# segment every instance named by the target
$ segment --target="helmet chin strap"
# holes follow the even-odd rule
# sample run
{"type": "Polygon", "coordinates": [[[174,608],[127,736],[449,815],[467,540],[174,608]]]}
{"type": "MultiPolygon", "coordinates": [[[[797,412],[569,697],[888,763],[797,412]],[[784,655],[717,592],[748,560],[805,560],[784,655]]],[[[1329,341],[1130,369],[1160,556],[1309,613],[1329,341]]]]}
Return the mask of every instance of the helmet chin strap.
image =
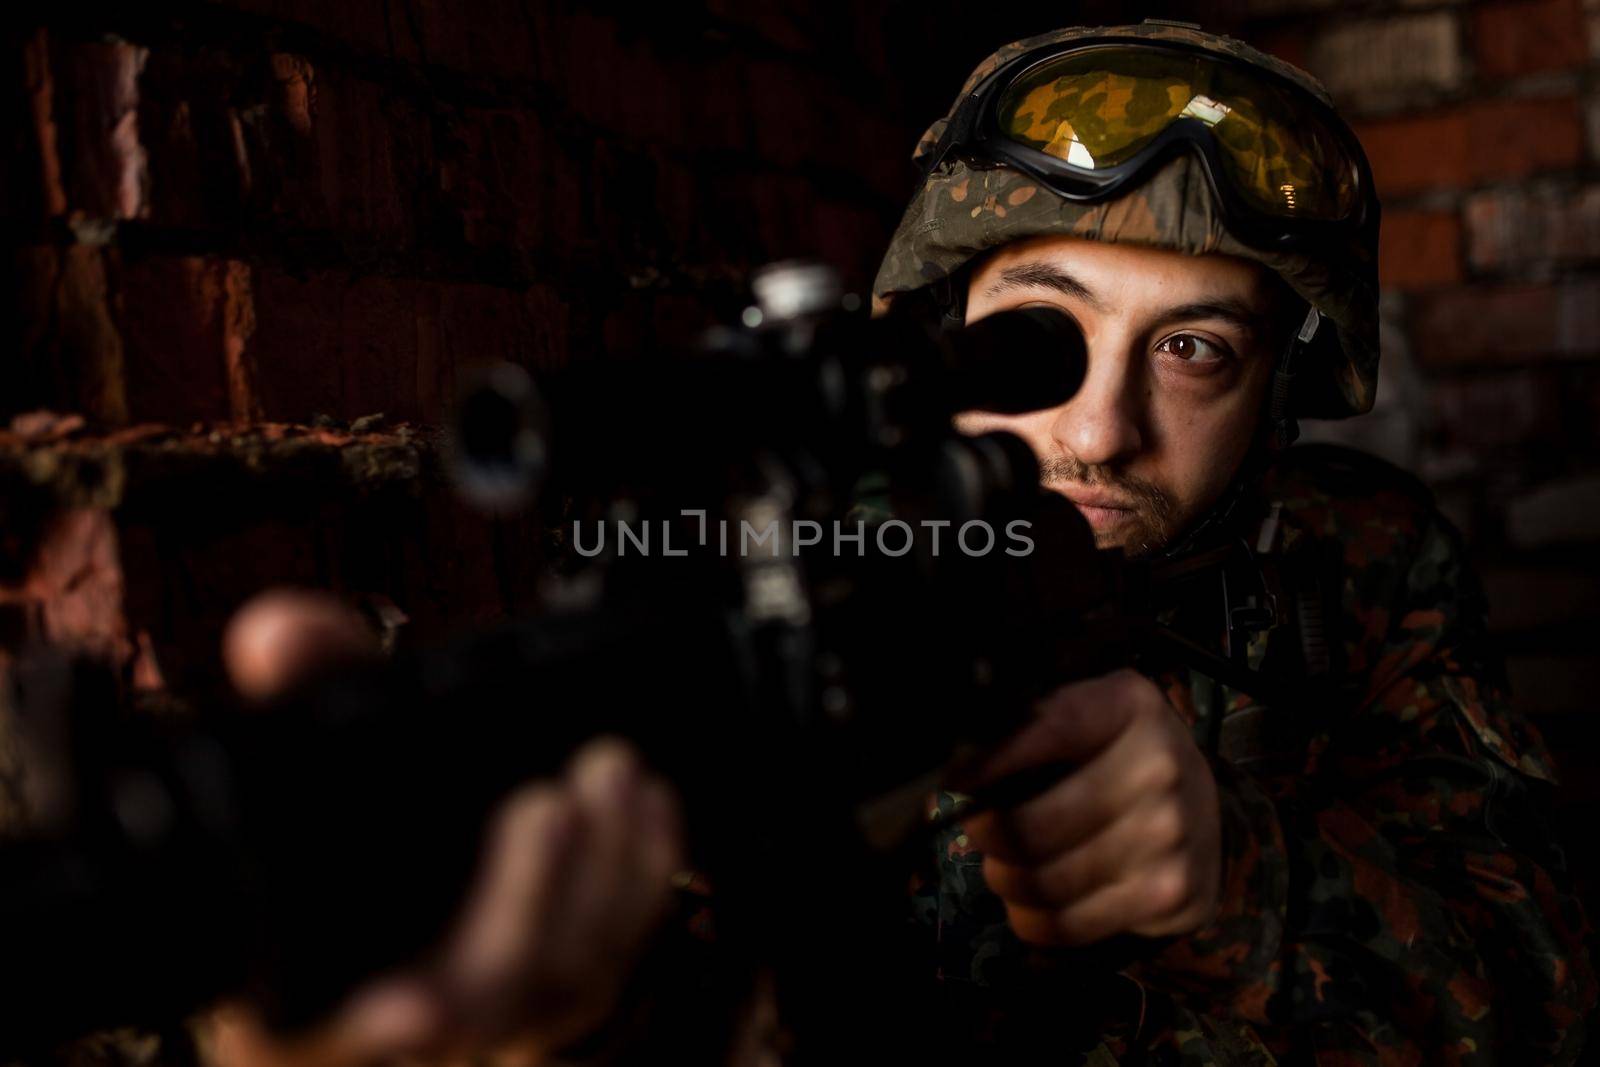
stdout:
{"type": "Polygon", "coordinates": [[[1269,413],[1273,450],[1280,450],[1292,444],[1299,436],[1298,424],[1289,411],[1294,379],[1294,359],[1298,351],[1312,343],[1322,318],[1314,306],[1308,306],[1306,315],[1299,329],[1288,345],[1279,360],[1273,376],[1269,413]]]}

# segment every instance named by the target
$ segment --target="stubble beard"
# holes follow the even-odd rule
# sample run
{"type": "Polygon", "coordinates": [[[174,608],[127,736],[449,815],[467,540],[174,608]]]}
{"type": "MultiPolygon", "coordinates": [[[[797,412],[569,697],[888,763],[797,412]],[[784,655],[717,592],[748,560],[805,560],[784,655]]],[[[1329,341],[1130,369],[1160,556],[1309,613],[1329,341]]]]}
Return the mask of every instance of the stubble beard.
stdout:
{"type": "Polygon", "coordinates": [[[1137,558],[1152,555],[1167,545],[1172,538],[1174,506],[1170,495],[1148,481],[1129,475],[1117,473],[1104,466],[1084,464],[1074,456],[1054,456],[1040,463],[1040,485],[1057,492],[1074,484],[1114,492],[1128,502],[1130,514],[1113,531],[1095,531],[1096,545],[1101,548],[1120,547],[1130,557],[1137,558]]]}

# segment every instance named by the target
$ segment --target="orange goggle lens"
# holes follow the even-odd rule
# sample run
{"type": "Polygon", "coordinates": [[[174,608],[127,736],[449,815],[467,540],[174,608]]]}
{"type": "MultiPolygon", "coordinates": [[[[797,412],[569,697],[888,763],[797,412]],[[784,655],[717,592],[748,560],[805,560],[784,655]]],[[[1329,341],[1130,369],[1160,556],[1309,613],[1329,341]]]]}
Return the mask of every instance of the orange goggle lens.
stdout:
{"type": "Polygon", "coordinates": [[[1358,168],[1331,129],[1289,89],[1232,64],[1166,50],[1108,46],[1075,52],[1029,70],[1005,90],[998,103],[998,127],[1009,139],[1087,171],[1102,170],[1130,161],[1173,123],[1188,118],[1208,128],[1237,192],[1262,211],[1278,216],[1332,221],[1348,217],[1358,204],[1358,168]]]}

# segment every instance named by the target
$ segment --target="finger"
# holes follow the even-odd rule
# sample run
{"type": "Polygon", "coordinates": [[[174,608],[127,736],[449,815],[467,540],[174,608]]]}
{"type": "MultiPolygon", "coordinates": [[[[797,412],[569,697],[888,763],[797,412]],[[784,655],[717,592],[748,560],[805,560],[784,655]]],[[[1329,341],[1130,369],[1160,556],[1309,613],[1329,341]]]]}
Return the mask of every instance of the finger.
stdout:
{"type": "Polygon", "coordinates": [[[225,630],[222,644],[225,669],[234,688],[248,700],[267,700],[314,673],[340,663],[377,656],[379,645],[370,627],[355,610],[328,593],[295,590],[273,590],[255,596],[233,615],[225,630]]]}
{"type": "Polygon", "coordinates": [[[1040,765],[1059,762],[1085,763],[1117,739],[1142,708],[1148,694],[1142,690],[1150,684],[1132,671],[1120,671],[1114,674],[1076,682],[1060,687],[1038,702],[1030,723],[981,762],[959,788],[969,793],[1040,765]]]}
{"type": "Polygon", "coordinates": [[[459,926],[448,944],[438,980],[455,1013],[468,1018],[494,1012],[509,986],[520,988],[520,978],[530,959],[539,959],[543,947],[554,940],[551,931],[571,893],[567,869],[581,829],[578,807],[563,789],[548,784],[526,787],[505,803],[487,840],[485,863],[463,911],[459,926]]]}
{"type": "MultiPolygon", "coordinates": [[[[317,1045],[322,1062],[345,1065],[371,1063],[427,1053],[441,1046],[447,1039],[449,1026],[446,1005],[431,983],[416,975],[383,980],[361,991],[340,1011],[317,1045]]],[[[305,1067],[308,1050],[300,1049],[294,1059],[297,1067],[305,1067]]]]}
{"type": "Polygon", "coordinates": [[[1142,716],[1096,758],[1056,786],[1014,808],[980,813],[963,821],[963,828],[980,851],[1008,862],[1023,864],[1048,860],[1090,839],[1149,798],[1167,795],[1176,788],[1182,776],[1182,758],[1177,739],[1153,716],[1142,716]]]}
{"type": "Polygon", "coordinates": [[[1145,871],[1134,878],[1106,886],[1064,908],[1041,908],[1015,904],[1007,907],[1008,921],[1019,938],[1036,945],[1084,946],[1122,932],[1133,932],[1153,936],[1162,924],[1179,916],[1188,902],[1188,880],[1184,863],[1176,859],[1145,871]]]}
{"type": "Polygon", "coordinates": [[[575,757],[568,774],[572,792],[582,809],[585,831],[583,847],[574,858],[572,900],[562,942],[577,960],[603,959],[609,965],[622,939],[617,928],[619,915],[626,913],[629,893],[635,883],[639,804],[643,794],[642,769],[631,747],[615,739],[600,739],[585,746],[575,757]]]}
{"type": "Polygon", "coordinates": [[[634,803],[627,814],[622,855],[611,861],[617,869],[605,885],[611,897],[592,901],[593,909],[572,923],[575,936],[584,936],[588,943],[575,948],[585,959],[599,964],[595,991],[598,995],[614,985],[619,988],[625,975],[644,950],[645,944],[677,902],[672,877],[685,866],[676,800],[664,782],[647,777],[638,784],[634,803]]]}
{"type": "Polygon", "coordinates": [[[1129,872],[1180,849],[1187,833],[1181,811],[1175,803],[1166,801],[1142,804],[1129,811],[1092,838],[1041,865],[1011,863],[992,855],[985,855],[983,871],[986,884],[1006,902],[1036,907],[1060,908],[1127,877],[1129,872]]]}
{"type": "Polygon", "coordinates": [[[437,1000],[423,983],[410,976],[381,980],[356,994],[328,1020],[304,1032],[286,1035],[268,1029],[253,1006],[241,1003],[225,1005],[211,1013],[206,1030],[207,1060],[223,1067],[355,1067],[420,1054],[434,1049],[442,1037],[442,1016],[437,1000]]]}
{"type": "Polygon", "coordinates": [[[656,904],[647,919],[656,917],[670,906],[675,897],[672,885],[672,877],[687,864],[679,805],[673,790],[665,781],[652,777],[646,780],[641,790],[638,824],[641,839],[636,883],[644,895],[656,904]]]}

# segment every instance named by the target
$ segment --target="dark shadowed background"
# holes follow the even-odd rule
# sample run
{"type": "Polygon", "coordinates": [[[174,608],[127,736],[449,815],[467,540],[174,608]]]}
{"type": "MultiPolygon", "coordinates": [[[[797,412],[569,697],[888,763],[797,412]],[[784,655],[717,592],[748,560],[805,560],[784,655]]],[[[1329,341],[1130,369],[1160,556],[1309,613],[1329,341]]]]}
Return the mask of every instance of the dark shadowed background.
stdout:
{"type": "Polygon", "coordinates": [[[1385,368],[1375,413],[1347,425],[1310,428],[1372,449],[1420,473],[1467,534],[1483,573],[1518,699],[1550,738],[1565,772],[1574,862],[1592,876],[1586,829],[1600,813],[1599,658],[1600,417],[1600,5],[1573,0],[1467,3],[1258,0],[1173,5],[868,2],[543,5],[515,0],[237,0],[207,4],[36,5],[8,18],[0,210],[17,268],[0,321],[0,530],[0,653],[34,636],[94,642],[123,663],[131,686],[152,696],[214,684],[217,630],[243,597],[269,583],[322,585],[407,615],[418,632],[494,617],[532,598],[546,536],[528,520],[487,522],[458,506],[440,483],[432,436],[461,367],[496,356],[543,368],[576,359],[631,360],[737,310],[747,271],[777,257],[822,256],[863,292],[911,187],[910,148],[978,61],[996,45],[1063,24],[1182,17],[1240,36],[1321,76],[1358,127],[1384,197],[1385,368]]]}

